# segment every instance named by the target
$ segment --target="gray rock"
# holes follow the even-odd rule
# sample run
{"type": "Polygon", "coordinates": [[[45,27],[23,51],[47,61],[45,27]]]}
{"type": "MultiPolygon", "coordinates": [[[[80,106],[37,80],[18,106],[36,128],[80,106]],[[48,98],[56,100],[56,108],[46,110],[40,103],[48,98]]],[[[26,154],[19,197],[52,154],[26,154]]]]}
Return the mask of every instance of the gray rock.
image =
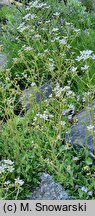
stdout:
{"type": "MultiPolygon", "coordinates": [[[[89,110],[87,115],[87,113],[85,109],[84,109],[76,116],[77,118],[77,123],[72,126],[70,132],[66,133],[65,137],[65,141],[68,142],[70,141],[72,144],[80,148],[80,147],[84,147],[84,146],[88,148],[90,154],[94,152],[94,144],[93,138],[90,131],[87,130],[87,126],[88,126],[92,125],[92,121],[93,117],[92,118],[92,113],[90,112],[91,106],[92,105],[88,104],[88,108],[89,110]]],[[[52,88],[51,84],[45,84],[40,88],[36,87],[35,95],[34,95],[36,104],[38,102],[40,102],[44,99],[49,97],[50,94],[52,94],[52,88]]],[[[21,97],[20,96],[20,101],[22,104],[22,106],[27,107],[28,110],[30,107],[30,103],[31,99],[33,96],[33,90],[32,88],[34,87],[30,87],[30,88],[23,91],[21,97]]],[[[93,110],[94,114],[95,112],[95,99],[92,106],[93,110]]],[[[67,116],[71,118],[73,116],[67,116]]],[[[94,116],[95,118],[95,115],[94,116]]]]}
{"type": "MultiPolygon", "coordinates": [[[[67,133],[66,134],[65,138],[66,142],[70,141],[73,145],[80,147],[79,148],[84,146],[88,148],[90,155],[94,150],[93,138],[91,134],[91,132],[87,129],[87,125],[88,126],[92,125],[92,121],[93,117],[91,112],[90,111],[90,107],[89,105],[89,109],[88,113],[84,108],[76,117],[77,117],[77,123],[75,124],[71,127],[71,131],[67,133]]],[[[94,109],[95,103],[95,101],[93,101],[93,106],[92,104],[93,110],[93,115],[95,112],[95,107],[94,109]]],[[[94,117],[95,118],[95,114],[94,117]]],[[[95,123],[95,119],[94,120],[95,123]]]]}
{"type": "Polygon", "coordinates": [[[69,200],[70,198],[68,194],[64,189],[59,183],[55,183],[50,175],[46,173],[43,173],[41,176],[41,182],[39,186],[39,187],[36,188],[33,192],[32,197],[30,197],[30,200],[69,200]]]}
{"type": "Polygon", "coordinates": [[[10,3],[10,1],[8,0],[0,0],[0,5],[9,5],[10,3]]]}
{"type": "Polygon", "coordinates": [[[50,84],[49,83],[47,84],[48,83],[44,84],[41,88],[36,86],[36,90],[35,93],[33,89],[34,87],[34,86],[24,90],[21,95],[19,99],[20,103],[21,101],[22,106],[27,108],[28,110],[30,107],[31,101],[33,97],[34,94],[34,97],[36,103],[37,103],[44,99],[48,98],[49,96],[52,92],[52,88],[50,84]]]}
{"type": "Polygon", "coordinates": [[[5,65],[7,61],[7,57],[3,54],[0,53],[0,67],[1,67],[5,65]]]}

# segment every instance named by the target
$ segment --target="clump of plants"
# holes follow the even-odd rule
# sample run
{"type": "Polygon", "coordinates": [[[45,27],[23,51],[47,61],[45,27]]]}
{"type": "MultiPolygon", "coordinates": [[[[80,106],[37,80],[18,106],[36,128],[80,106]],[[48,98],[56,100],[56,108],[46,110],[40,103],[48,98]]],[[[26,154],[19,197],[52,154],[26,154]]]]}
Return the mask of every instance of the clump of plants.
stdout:
{"type": "MultiPolygon", "coordinates": [[[[69,192],[72,197],[76,199],[95,199],[95,186],[94,177],[95,179],[94,152],[91,159],[89,156],[88,150],[84,148],[80,151],[70,143],[65,143],[65,134],[70,130],[70,126],[75,122],[75,115],[83,106],[87,107],[89,100],[92,104],[95,92],[94,87],[95,83],[94,74],[94,63],[95,57],[94,50],[90,49],[85,42],[79,45],[79,40],[81,43],[82,35],[84,30],[83,27],[77,28],[75,22],[68,22],[68,16],[66,19],[66,14],[61,12],[65,6],[62,8],[63,3],[55,4],[53,0],[50,4],[39,1],[33,1],[18,13],[20,18],[19,22],[14,22],[15,16],[8,20],[5,32],[3,30],[3,51],[10,54],[9,62],[6,67],[0,70],[0,150],[2,182],[1,198],[16,199],[26,198],[37,184],[39,179],[40,173],[46,171],[52,174],[56,180],[60,182],[69,192]],[[43,96],[37,103],[35,96],[38,91],[40,95],[41,87],[46,84],[46,88],[50,85],[53,91],[46,97],[43,96]],[[11,177],[6,164],[6,161],[13,161],[15,165],[15,170],[13,170],[11,177]],[[27,100],[28,98],[24,99],[23,90],[32,89],[29,98],[29,110],[27,106],[27,100]],[[19,182],[25,182],[20,189],[20,187],[16,188],[14,179],[18,179],[19,182]],[[6,196],[2,193],[7,181],[7,192],[6,196]],[[4,171],[2,167],[6,167],[4,171]],[[8,183],[11,179],[12,183],[8,183]],[[23,98],[21,102],[21,97],[23,98]]],[[[76,8],[79,15],[76,20],[81,23],[81,14],[85,10],[83,6],[79,7],[78,1],[75,6],[72,1],[72,12],[76,8]]],[[[92,121],[92,125],[93,138],[94,136],[94,122],[92,121]]],[[[89,38],[89,28],[88,31],[88,36],[84,36],[89,38]]],[[[70,2],[66,9],[70,6],[70,2]]]]}
{"type": "Polygon", "coordinates": [[[24,181],[19,178],[20,177],[14,179],[14,182],[11,181],[12,177],[12,174],[15,168],[14,167],[14,162],[10,160],[1,160],[0,163],[0,199],[10,199],[12,197],[14,199],[18,199],[18,196],[22,189],[21,188],[21,187],[24,183],[24,181]]]}
{"type": "Polygon", "coordinates": [[[86,6],[87,11],[90,11],[94,9],[94,6],[95,2],[92,0],[84,0],[80,1],[82,2],[84,6],[86,6]]]}

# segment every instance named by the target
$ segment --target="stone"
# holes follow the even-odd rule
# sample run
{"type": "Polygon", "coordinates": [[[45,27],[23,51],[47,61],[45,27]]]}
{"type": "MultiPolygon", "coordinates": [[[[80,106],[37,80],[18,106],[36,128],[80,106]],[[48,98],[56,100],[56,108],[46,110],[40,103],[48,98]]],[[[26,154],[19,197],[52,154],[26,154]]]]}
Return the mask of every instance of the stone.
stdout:
{"type": "Polygon", "coordinates": [[[4,54],[0,53],[0,67],[5,66],[6,62],[7,62],[7,58],[4,54]]]}
{"type": "MultiPolygon", "coordinates": [[[[94,144],[93,138],[91,133],[92,132],[88,130],[87,127],[88,126],[92,125],[92,114],[90,110],[91,109],[91,105],[88,104],[88,117],[85,109],[84,109],[79,113],[78,113],[76,117],[77,119],[77,123],[73,124],[70,129],[70,132],[67,132],[65,135],[65,142],[70,142],[75,146],[79,148],[84,147],[86,147],[89,151],[90,156],[94,151],[94,144]]],[[[41,100],[48,98],[51,93],[52,95],[52,88],[51,84],[47,83],[48,84],[44,84],[40,89],[40,92],[38,87],[37,86],[38,92],[36,89],[35,96],[35,102],[41,102],[41,100]]],[[[20,101],[22,104],[22,106],[27,107],[28,110],[30,108],[30,104],[29,101],[31,101],[33,87],[28,88],[30,89],[25,89],[22,93],[21,98],[20,96],[20,101]]],[[[92,109],[94,110],[93,112],[95,113],[95,100],[93,100],[92,109]]],[[[71,117],[73,116],[69,116],[67,117],[71,117]]],[[[94,116],[95,118],[95,115],[94,116]]]]}
{"type": "MultiPolygon", "coordinates": [[[[91,131],[88,130],[87,127],[88,126],[92,125],[92,114],[90,110],[91,107],[88,105],[89,106],[89,110],[88,112],[84,109],[78,114],[77,114],[76,118],[77,116],[77,123],[74,124],[71,128],[70,132],[66,133],[65,137],[65,141],[68,142],[70,141],[73,145],[77,146],[78,148],[86,146],[85,147],[89,150],[89,154],[93,153],[94,151],[93,136],[92,138],[91,131]]],[[[93,115],[95,112],[95,101],[93,101],[93,106],[92,104],[93,110],[93,115]]],[[[95,118],[95,114],[94,117],[95,118]]],[[[95,119],[94,120],[95,123],[95,119]]]]}
{"type": "Polygon", "coordinates": [[[0,0],[0,7],[4,6],[5,5],[9,5],[10,3],[10,1],[8,0],[0,0]]]}
{"type": "Polygon", "coordinates": [[[70,196],[68,194],[64,189],[59,183],[54,182],[52,176],[47,173],[43,173],[40,178],[41,180],[39,187],[38,187],[35,189],[34,190],[32,193],[32,196],[28,199],[33,200],[70,200],[70,196]]]}
{"type": "MultiPolygon", "coordinates": [[[[48,83],[44,84],[41,88],[36,86],[36,90],[34,94],[35,100],[36,103],[40,102],[40,101],[49,97],[49,96],[52,92],[52,88],[50,84],[49,83],[47,84],[48,83]]],[[[31,105],[29,104],[31,104],[31,100],[33,96],[33,93],[34,89],[33,91],[34,86],[33,86],[29,88],[24,90],[21,95],[19,99],[20,103],[21,101],[22,106],[27,108],[28,109],[29,109],[31,105]]]]}

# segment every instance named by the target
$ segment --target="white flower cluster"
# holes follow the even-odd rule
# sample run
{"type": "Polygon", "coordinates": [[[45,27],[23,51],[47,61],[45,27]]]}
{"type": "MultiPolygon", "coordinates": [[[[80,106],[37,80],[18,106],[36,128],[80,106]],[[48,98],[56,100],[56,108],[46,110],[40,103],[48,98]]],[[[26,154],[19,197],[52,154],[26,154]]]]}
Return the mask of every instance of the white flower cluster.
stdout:
{"type": "Polygon", "coordinates": [[[31,9],[29,8],[35,8],[38,9],[36,8],[40,9],[43,8],[41,9],[46,8],[47,10],[50,6],[45,3],[42,3],[38,0],[36,0],[31,2],[30,1],[29,6],[26,7],[26,11],[29,10],[31,9]]]}
{"type": "Polygon", "coordinates": [[[53,27],[52,32],[58,32],[60,30],[58,28],[54,28],[53,27]]]}
{"type": "Polygon", "coordinates": [[[22,49],[27,52],[32,51],[33,51],[33,48],[29,46],[24,45],[23,44],[22,49]]]}
{"type": "Polygon", "coordinates": [[[93,131],[94,128],[95,130],[95,126],[90,124],[91,125],[87,126],[87,130],[90,132],[93,131]]]}
{"type": "Polygon", "coordinates": [[[49,63],[48,66],[49,71],[54,71],[55,66],[54,63],[49,63]]]}
{"type": "Polygon", "coordinates": [[[20,178],[19,176],[16,180],[15,178],[15,181],[12,185],[11,181],[8,180],[4,182],[4,186],[6,187],[10,185],[11,186],[19,187],[23,185],[24,183],[24,181],[20,179],[20,178]]]}
{"type": "Polygon", "coordinates": [[[90,67],[89,66],[85,64],[84,67],[81,67],[81,70],[85,71],[86,70],[90,67]]]}
{"type": "Polygon", "coordinates": [[[45,110],[43,114],[39,113],[37,113],[33,120],[34,122],[38,120],[38,118],[43,119],[47,121],[51,118],[55,117],[53,115],[48,113],[48,110],[45,110]]]}
{"type": "MultiPolygon", "coordinates": [[[[72,118],[72,116],[75,112],[75,106],[73,104],[69,104],[67,109],[63,110],[62,113],[63,116],[68,115],[70,115],[67,117],[72,118]],[[68,114],[71,112],[71,115],[68,114]]],[[[70,119],[69,118],[69,120],[70,120],[70,119]]]]}
{"type": "MultiPolygon", "coordinates": [[[[58,35],[57,37],[56,37],[52,40],[50,41],[53,42],[57,42],[55,41],[59,42],[60,45],[67,45],[67,39],[66,41],[67,37],[65,36],[60,38],[58,35]]],[[[58,32],[58,28],[54,28],[53,27],[52,32],[58,32]]]]}
{"type": "Polygon", "coordinates": [[[63,39],[59,39],[59,44],[62,45],[66,45],[67,43],[66,39],[64,37],[63,39]]]}
{"type": "Polygon", "coordinates": [[[74,73],[77,72],[77,67],[72,66],[70,70],[72,70],[70,71],[74,73]]]}
{"type": "Polygon", "coordinates": [[[91,59],[93,57],[92,53],[93,55],[93,51],[91,50],[82,50],[84,51],[80,51],[80,56],[77,56],[76,60],[79,62],[79,61],[84,60],[91,59]]]}
{"type": "Polygon", "coordinates": [[[24,183],[24,181],[20,179],[20,178],[19,176],[16,180],[15,178],[15,185],[20,186],[22,186],[24,183]]]}
{"type": "Polygon", "coordinates": [[[18,26],[17,31],[18,29],[21,34],[23,31],[30,29],[29,28],[31,27],[27,25],[26,26],[25,22],[23,22],[18,26]]]}
{"type": "Polygon", "coordinates": [[[59,98],[60,97],[61,97],[64,93],[66,97],[71,96],[75,96],[75,94],[70,88],[70,86],[68,86],[60,87],[60,85],[58,82],[52,91],[56,94],[54,95],[59,98]],[[63,94],[62,95],[62,93],[63,93],[63,94]]]}
{"type": "Polygon", "coordinates": [[[0,163],[1,164],[0,167],[0,174],[8,172],[10,172],[10,173],[14,171],[14,169],[13,164],[15,163],[10,160],[2,160],[0,163]]]}
{"type": "MultiPolygon", "coordinates": [[[[84,102],[88,101],[91,96],[91,92],[89,91],[87,92],[83,92],[82,95],[83,95],[82,100],[84,102]]],[[[88,104],[89,106],[89,103],[88,104]]]]}
{"type": "Polygon", "coordinates": [[[31,19],[32,20],[36,18],[36,15],[34,14],[29,13],[27,14],[23,17],[24,20],[29,21],[31,19]]]}
{"type": "Polygon", "coordinates": [[[61,15],[59,14],[61,13],[56,12],[52,15],[57,16],[61,15]]]}
{"type": "MultiPolygon", "coordinates": [[[[14,162],[8,159],[7,160],[5,159],[6,160],[1,160],[0,163],[0,174],[4,174],[2,175],[6,176],[8,172],[11,173],[14,171],[14,166],[13,168],[14,162]]],[[[18,177],[19,178],[15,179],[15,183],[12,184],[11,181],[8,180],[3,183],[5,187],[8,187],[9,185],[12,186],[22,186],[24,183],[25,182],[18,177]]]]}
{"type": "Polygon", "coordinates": [[[60,87],[60,85],[61,84],[57,83],[53,90],[53,92],[54,92],[56,97],[60,97],[61,96],[63,91],[64,91],[64,88],[60,87]]]}

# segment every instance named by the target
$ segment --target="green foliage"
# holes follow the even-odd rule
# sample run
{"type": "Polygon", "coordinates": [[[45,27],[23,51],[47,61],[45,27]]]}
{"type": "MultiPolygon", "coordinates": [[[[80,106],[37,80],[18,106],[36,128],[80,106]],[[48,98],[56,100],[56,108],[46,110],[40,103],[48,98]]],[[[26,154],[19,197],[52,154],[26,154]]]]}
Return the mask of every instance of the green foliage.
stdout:
{"type": "Polygon", "coordinates": [[[84,6],[86,6],[87,11],[89,11],[93,10],[94,6],[94,2],[95,4],[94,0],[81,0],[84,6]]]}
{"type": "MultiPolygon", "coordinates": [[[[95,14],[86,12],[86,8],[81,5],[83,4],[73,0],[68,2],[67,8],[63,2],[55,1],[42,2],[37,4],[33,1],[25,7],[18,8],[14,6],[11,8],[4,8],[0,11],[1,17],[2,33],[0,36],[0,42],[3,47],[3,52],[7,55],[8,61],[7,66],[0,69],[0,150],[1,166],[4,159],[8,159],[13,161],[15,165],[15,170],[13,170],[12,175],[2,172],[2,179],[0,193],[1,198],[10,199],[22,199],[27,197],[29,193],[38,182],[39,178],[41,172],[46,171],[53,174],[54,178],[64,186],[75,199],[95,199],[95,167],[93,163],[95,155],[93,155],[93,160],[88,157],[88,152],[85,148],[79,151],[69,143],[64,143],[65,135],[73,122],[69,121],[71,115],[73,116],[83,106],[87,107],[88,102],[91,104],[95,94],[95,81],[94,77],[95,63],[95,54],[94,38],[95,32],[94,28],[95,18],[95,14]],[[49,83],[52,87],[52,94],[47,98],[42,97],[38,104],[35,99],[36,92],[40,92],[41,87],[45,84],[49,83]],[[14,179],[19,177],[24,183],[21,188],[15,188],[15,183],[14,179]],[[32,94],[27,96],[25,105],[23,94],[23,89],[31,89],[32,94]],[[30,109],[27,112],[27,101],[29,96],[30,109]],[[5,181],[11,180],[11,184],[6,188],[5,181]],[[5,197],[3,192],[4,186],[7,192],[5,197]]],[[[92,125],[91,133],[95,136],[92,125]]],[[[91,110],[92,114],[93,117],[93,110],[91,110]]]]}

